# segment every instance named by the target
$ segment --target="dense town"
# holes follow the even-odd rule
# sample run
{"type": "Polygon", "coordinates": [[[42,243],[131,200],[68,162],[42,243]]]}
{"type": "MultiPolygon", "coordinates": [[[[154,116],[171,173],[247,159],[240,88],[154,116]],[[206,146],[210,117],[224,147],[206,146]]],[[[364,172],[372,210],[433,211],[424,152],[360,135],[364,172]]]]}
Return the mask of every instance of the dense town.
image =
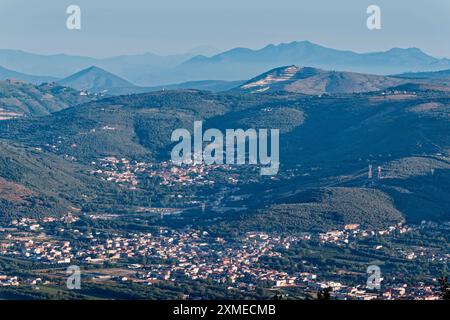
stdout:
{"type": "Polygon", "coordinates": [[[175,185],[190,186],[194,185],[199,186],[218,184],[220,182],[225,182],[231,184],[235,184],[239,182],[236,174],[232,174],[239,169],[230,165],[209,165],[207,166],[203,164],[178,166],[169,161],[164,161],[157,163],[147,163],[143,161],[132,161],[126,158],[106,157],[90,164],[97,166],[97,170],[92,170],[90,174],[99,176],[104,180],[119,184],[126,185],[135,188],[139,184],[138,179],[139,175],[145,173],[147,176],[160,178],[160,185],[171,187],[175,185]],[[217,180],[217,175],[211,178],[212,173],[222,172],[227,174],[226,181],[217,180]]]}
{"type": "MultiPolygon", "coordinates": [[[[15,259],[23,259],[47,265],[50,272],[52,267],[85,266],[100,266],[94,270],[88,269],[83,276],[86,280],[100,282],[105,281],[132,282],[148,285],[163,281],[172,282],[185,279],[196,280],[210,280],[225,287],[229,290],[239,290],[243,292],[252,292],[258,284],[262,284],[274,290],[290,288],[300,288],[306,292],[317,292],[326,288],[332,288],[332,297],[336,299],[399,299],[404,298],[427,299],[439,299],[439,287],[436,279],[431,283],[420,283],[412,287],[398,280],[395,285],[383,286],[382,281],[380,290],[369,290],[366,283],[348,284],[336,281],[321,273],[320,268],[308,262],[307,256],[303,264],[310,270],[302,272],[285,272],[273,269],[261,263],[261,258],[271,258],[282,257],[283,250],[288,250],[303,242],[316,241],[320,243],[342,247],[348,246],[360,239],[388,235],[394,233],[402,235],[422,228],[450,229],[448,224],[441,225],[425,222],[418,226],[395,225],[383,230],[374,231],[362,230],[358,224],[346,225],[344,229],[315,234],[307,233],[291,236],[272,235],[262,232],[249,232],[237,240],[227,240],[212,236],[206,231],[188,229],[183,231],[160,227],[158,233],[119,233],[112,235],[103,235],[101,231],[83,232],[72,228],[71,233],[77,235],[77,246],[69,240],[46,234],[46,230],[54,224],[69,226],[79,220],[77,216],[69,214],[61,218],[47,217],[39,219],[24,218],[14,219],[0,228],[0,256],[15,259]]],[[[450,253],[423,248],[414,251],[398,248],[398,257],[410,260],[437,261],[446,266],[450,258],[450,253]]],[[[52,279],[42,276],[24,278],[15,274],[0,274],[0,286],[31,286],[52,285],[52,279]]],[[[373,250],[382,250],[382,245],[376,245],[373,250]]],[[[65,232],[64,227],[59,227],[59,232],[65,232]]]]}

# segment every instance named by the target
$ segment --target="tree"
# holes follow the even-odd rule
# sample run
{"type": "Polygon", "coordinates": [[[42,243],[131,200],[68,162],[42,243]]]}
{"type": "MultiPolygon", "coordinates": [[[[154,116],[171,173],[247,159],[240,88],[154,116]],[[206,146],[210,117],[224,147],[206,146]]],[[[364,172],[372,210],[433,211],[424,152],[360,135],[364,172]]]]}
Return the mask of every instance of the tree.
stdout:
{"type": "Polygon", "coordinates": [[[279,292],[278,292],[273,296],[272,300],[284,300],[285,298],[283,294],[279,292]]]}
{"type": "Polygon", "coordinates": [[[444,276],[443,276],[439,279],[439,283],[441,288],[441,298],[444,300],[450,300],[450,286],[448,281],[448,277],[444,276]]]}
{"type": "Polygon", "coordinates": [[[332,289],[330,286],[319,291],[317,295],[317,299],[320,300],[331,300],[331,295],[332,289]]]}

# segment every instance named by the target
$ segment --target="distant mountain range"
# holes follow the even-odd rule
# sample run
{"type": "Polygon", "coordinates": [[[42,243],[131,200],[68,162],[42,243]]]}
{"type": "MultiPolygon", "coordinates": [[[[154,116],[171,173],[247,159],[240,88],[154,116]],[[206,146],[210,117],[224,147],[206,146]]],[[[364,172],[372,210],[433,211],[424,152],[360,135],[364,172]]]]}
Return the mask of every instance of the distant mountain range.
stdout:
{"type": "Polygon", "coordinates": [[[96,66],[92,66],[68,77],[57,81],[60,85],[70,87],[78,90],[82,90],[94,93],[102,93],[110,95],[132,94],[150,92],[164,90],[191,89],[204,90],[216,92],[222,91],[226,91],[240,85],[244,81],[232,81],[210,80],[197,81],[151,87],[146,87],[138,86],[118,76],[96,66]]]}
{"type": "Polygon", "coordinates": [[[238,48],[210,57],[195,57],[177,67],[176,71],[181,75],[194,74],[198,77],[206,79],[215,79],[214,77],[220,76],[222,80],[241,79],[249,78],[270,69],[285,65],[299,65],[331,70],[383,75],[422,71],[432,71],[450,69],[450,59],[438,59],[428,55],[416,48],[403,49],[395,48],[384,52],[364,53],[358,53],[327,48],[307,41],[276,45],[270,45],[258,50],[253,50],[245,48],[238,48]]]}
{"type": "Polygon", "coordinates": [[[409,73],[405,73],[398,75],[394,76],[398,78],[415,79],[450,79],[450,69],[447,70],[445,70],[430,72],[423,72],[409,73]]]}
{"type": "Polygon", "coordinates": [[[450,91],[450,70],[418,73],[408,73],[391,76],[386,76],[336,71],[328,71],[316,68],[291,65],[292,66],[278,67],[263,73],[247,81],[235,81],[213,80],[192,81],[151,87],[138,86],[131,82],[101,68],[96,66],[91,66],[60,80],[50,77],[42,77],[23,74],[0,67],[0,79],[12,79],[34,84],[42,82],[56,83],[60,86],[95,94],[110,95],[134,94],[166,90],[175,90],[192,89],[216,92],[229,91],[237,93],[265,93],[278,92],[299,93],[311,95],[370,92],[382,90],[389,88],[407,85],[409,90],[413,84],[418,88],[431,90],[444,91],[450,91]]]}
{"type": "Polygon", "coordinates": [[[394,76],[385,76],[365,74],[350,72],[330,71],[309,67],[293,66],[278,67],[263,73],[247,81],[234,81],[212,80],[195,81],[151,87],[138,86],[116,75],[96,66],[92,66],[60,80],[46,77],[35,77],[8,70],[2,73],[6,77],[33,83],[45,80],[55,82],[60,86],[73,88],[78,91],[84,91],[95,94],[112,95],[133,94],[166,90],[175,90],[192,89],[216,92],[229,91],[237,93],[269,93],[276,92],[299,93],[311,95],[370,92],[382,90],[389,88],[407,85],[410,90],[414,84],[416,88],[441,91],[450,91],[450,77],[446,77],[450,72],[446,70],[434,72],[401,74],[394,76]]]}
{"type": "MultiPolygon", "coordinates": [[[[432,72],[421,75],[416,78],[407,75],[393,76],[386,76],[365,74],[350,72],[330,71],[309,67],[292,66],[278,67],[253,78],[248,81],[234,81],[212,80],[195,81],[152,87],[144,87],[138,86],[120,77],[98,67],[93,66],[78,72],[64,79],[57,81],[60,85],[90,92],[111,95],[132,94],[168,90],[192,89],[216,92],[232,90],[232,92],[245,93],[263,93],[280,92],[301,93],[310,95],[350,93],[372,92],[407,84],[422,84],[426,78],[426,74],[432,77],[433,81],[427,81],[426,85],[435,85],[437,81],[442,86],[442,80],[447,78],[440,77],[432,72]]],[[[450,82],[443,85],[450,88],[450,82]]],[[[439,72],[440,75],[446,72],[439,72]]]]}
{"type": "Polygon", "coordinates": [[[173,68],[195,55],[189,53],[187,54],[163,56],[148,53],[137,55],[127,55],[101,59],[81,56],[73,56],[64,54],[48,55],[35,54],[17,50],[10,50],[4,49],[0,51],[0,65],[19,72],[27,74],[40,75],[49,75],[53,77],[61,79],[79,71],[94,65],[125,78],[129,79],[138,84],[145,85],[145,83],[140,83],[139,79],[144,76],[150,76],[152,73],[173,68]]]}
{"type": "Polygon", "coordinates": [[[261,49],[236,48],[212,56],[196,55],[201,52],[215,53],[216,49],[202,48],[184,54],[164,56],[147,53],[139,55],[127,55],[100,59],[80,56],[72,56],[63,54],[53,55],[39,55],[16,50],[0,50],[0,65],[8,69],[28,75],[46,75],[57,78],[64,78],[91,66],[96,66],[130,81],[138,86],[161,86],[176,83],[210,80],[233,81],[252,78],[268,70],[281,66],[294,65],[305,66],[323,69],[381,75],[387,75],[411,72],[426,72],[450,69],[450,59],[437,59],[416,48],[401,49],[395,48],[384,52],[360,53],[329,48],[306,41],[302,41],[267,46],[261,49]]]}
{"type": "Polygon", "coordinates": [[[46,76],[38,76],[30,75],[10,70],[1,66],[0,67],[0,80],[5,80],[10,79],[22,81],[34,84],[40,84],[46,82],[53,82],[58,80],[58,78],[46,76]]]}

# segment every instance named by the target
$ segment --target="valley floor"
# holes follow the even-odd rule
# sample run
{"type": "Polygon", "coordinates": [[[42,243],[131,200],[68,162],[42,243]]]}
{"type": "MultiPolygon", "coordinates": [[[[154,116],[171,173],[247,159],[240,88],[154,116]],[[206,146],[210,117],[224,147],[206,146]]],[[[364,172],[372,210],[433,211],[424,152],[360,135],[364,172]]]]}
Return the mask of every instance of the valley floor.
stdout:
{"type": "MultiPolygon", "coordinates": [[[[365,230],[356,225],[348,225],[343,229],[320,233],[304,233],[292,236],[261,232],[249,232],[237,237],[218,237],[206,229],[185,229],[157,228],[152,230],[131,232],[104,226],[91,217],[68,215],[62,218],[46,217],[36,219],[22,218],[5,222],[0,231],[0,297],[26,299],[254,299],[271,299],[277,294],[289,299],[315,299],[320,291],[330,287],[332,299],[439,299],[441,294],[438,278],[445,273],[450,259],[449,236],[450,224],[424,223],[414,226],[400,224],[381,230],[365,230]],[[81,289],[71,291],[67,286],[68,277],[67,268],[75,265],[81,268],[81,289]],[[381,272],[380,289],[367,288],[367,267],[377,265],[381,272]]],[[[125,217],[107,217],[110,226],[125,217]]]]}

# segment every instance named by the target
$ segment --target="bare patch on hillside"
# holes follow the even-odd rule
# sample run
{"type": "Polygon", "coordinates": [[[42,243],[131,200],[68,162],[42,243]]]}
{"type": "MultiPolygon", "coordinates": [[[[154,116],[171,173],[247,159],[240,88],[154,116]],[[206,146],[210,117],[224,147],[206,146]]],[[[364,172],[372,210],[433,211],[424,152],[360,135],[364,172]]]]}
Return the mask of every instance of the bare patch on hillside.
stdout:
{"type": "Polygon", "coordinates": [[[12,202],[22,202],[28,197],[34,194],[32,191],[18,184],[11,182],[8,181],[0,177],[0,199],[6,200],[12,202]]]}

